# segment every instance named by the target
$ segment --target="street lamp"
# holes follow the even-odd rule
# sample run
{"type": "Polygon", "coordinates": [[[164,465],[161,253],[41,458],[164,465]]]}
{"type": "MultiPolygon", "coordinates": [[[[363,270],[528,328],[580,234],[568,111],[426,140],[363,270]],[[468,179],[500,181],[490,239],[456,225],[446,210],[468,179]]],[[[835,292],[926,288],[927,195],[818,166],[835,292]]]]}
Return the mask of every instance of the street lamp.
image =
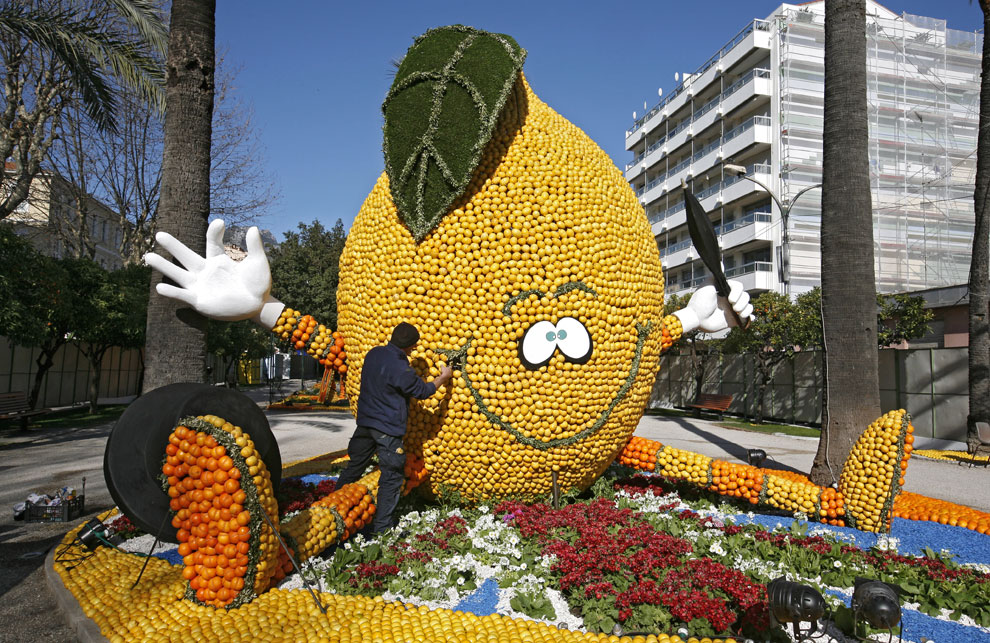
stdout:
{"type": "Polygon", "coordinates": [[[769,186],[757,179],[748,175],[746,167],[733,164],[725,164],[722,169],[729,174],[748,180],[760,186],[766,191],[776,204],[781,213],[782,229],[781,244],[778,259],[780,269],[779,278],[785,285],[785,294],[789,294],[789,245],[788,222],[789,213],[795,202],[806,192],[822,186],[821,182],[800,190],[785,206],[769,186]]]}

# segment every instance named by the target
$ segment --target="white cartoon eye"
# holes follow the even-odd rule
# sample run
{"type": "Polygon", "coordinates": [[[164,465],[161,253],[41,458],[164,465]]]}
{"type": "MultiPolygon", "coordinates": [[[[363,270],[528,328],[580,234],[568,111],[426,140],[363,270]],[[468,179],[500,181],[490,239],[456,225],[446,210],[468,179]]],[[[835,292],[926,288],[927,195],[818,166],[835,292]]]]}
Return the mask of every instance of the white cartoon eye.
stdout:
{"type": "Polygon", "coordinates": [[[548,362],[557,348],[557,328],[548,321],[539,321],[532,325],[525,333],[519,346],[520,360],[527,369],[535,370],[548,362]]]}
{"type": "Polygon", "coordinates": [[[580,363],[586,363],[592,354],[592,343],[590,335],[585,326],[578,320],[572,317],[565,317],[556,323],[556,343],[560,350],[569,361],[580,363]]]}

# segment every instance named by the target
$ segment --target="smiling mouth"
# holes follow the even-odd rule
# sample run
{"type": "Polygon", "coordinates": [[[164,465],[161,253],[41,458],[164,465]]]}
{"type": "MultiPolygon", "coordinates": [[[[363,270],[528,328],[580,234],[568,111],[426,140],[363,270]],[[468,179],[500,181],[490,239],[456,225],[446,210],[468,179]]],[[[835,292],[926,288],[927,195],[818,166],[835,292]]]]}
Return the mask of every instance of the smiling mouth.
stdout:
{"type": "Polygon", "coordinates": [[[522,432],[503,420],[489,409],[481,394],[471,381],[467,371],[467,366],[465,357],[473,339],[469,338],[461,348],[453,350],[433,349],[437,353],[443,355],[452,363],[461,362],[461,376],[472,395],[480,411],[491,424],[507,432],[520,443],[542,450],[571,445],[597,432],[608,420],[614,410],[627,395],[639,371],[644,345],[653,325],[651,321],[644,325],[636,322],[637,343],[629,374],[609,404],[592,424],[575,435],[545,441],[526,436],[522,432]]]}

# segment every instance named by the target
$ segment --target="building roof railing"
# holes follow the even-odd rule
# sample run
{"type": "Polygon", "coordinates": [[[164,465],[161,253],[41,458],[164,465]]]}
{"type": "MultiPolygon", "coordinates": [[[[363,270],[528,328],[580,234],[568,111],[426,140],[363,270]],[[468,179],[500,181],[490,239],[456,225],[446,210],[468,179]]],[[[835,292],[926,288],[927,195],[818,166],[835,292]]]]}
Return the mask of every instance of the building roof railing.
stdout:
{"type": "MultiPolygon", "coordinates": [[[[685,75],[688,81],[708,70],[751,33],[755,31],[769,31],[771,27],[771,22],[764,20],[755,19],[744,27],[717,52],[698,68],[694,73],[685,75]]],[[[658,102],[646,115],[635,121],[634,126],[627,131],[627,136],[638,130],[642,125],[671,101],[683,92],[688,85],[682,80],[672,92],[658,102]]]]}

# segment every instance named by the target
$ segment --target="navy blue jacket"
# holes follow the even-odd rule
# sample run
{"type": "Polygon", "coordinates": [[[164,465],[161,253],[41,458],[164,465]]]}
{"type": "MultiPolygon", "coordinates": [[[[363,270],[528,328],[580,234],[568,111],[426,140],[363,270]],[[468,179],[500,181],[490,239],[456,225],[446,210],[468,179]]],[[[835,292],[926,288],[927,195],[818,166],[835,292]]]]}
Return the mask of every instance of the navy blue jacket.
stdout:
{"type": "Polygon", "coordinates": [[[384,346],[374,347],[367,353],[363,362],[356,420],[358,425],[373,428],[390,435],[401,437],[406,433],[409,398],[425,399],[435,394],[437,390],[435,384],[425,382],[416,374],[403,350],[390,343],[384,346]]]}

